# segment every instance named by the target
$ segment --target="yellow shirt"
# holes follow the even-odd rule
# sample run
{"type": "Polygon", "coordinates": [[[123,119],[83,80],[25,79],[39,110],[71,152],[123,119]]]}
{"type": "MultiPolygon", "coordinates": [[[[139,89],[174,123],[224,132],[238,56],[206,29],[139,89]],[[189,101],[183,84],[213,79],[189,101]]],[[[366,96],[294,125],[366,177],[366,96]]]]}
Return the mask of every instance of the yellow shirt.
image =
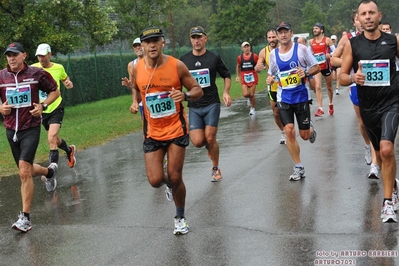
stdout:
{"type": "MultiPolygon", "coordinates": [[[[41,68],[50,73],[52,77],[53,77],[57,84],[58,90],[60,90],[60,81],[61,81],[65,80],[68,76],[64,68],[61,64],[54,63],[53,62],[51,67],[49,68],[43,68],[39,62],[32,64],[32,66],[41,68]]],[[[54,111],[60,104],[61,104],[62,100],[61,94],[53,103],[48,106],[48,108],[42,113],[50,113],[54,111]]],[[[42,102],[47,98],[47,94],[41,91],[40,92],[39,94],[40,98],[40,102],[42,102]]]]}
{"type": "MultiPolygon", "coordinates": [[[[269,46],[266,46],[265,49],[265,60],[268,67],[270,66],[270,51],[269,46]]],[[[270,91],[275,92],[277,92],[278,87],[278,83],[276,82],[275,82],[271,85],[270,90],[270,91]]]]}

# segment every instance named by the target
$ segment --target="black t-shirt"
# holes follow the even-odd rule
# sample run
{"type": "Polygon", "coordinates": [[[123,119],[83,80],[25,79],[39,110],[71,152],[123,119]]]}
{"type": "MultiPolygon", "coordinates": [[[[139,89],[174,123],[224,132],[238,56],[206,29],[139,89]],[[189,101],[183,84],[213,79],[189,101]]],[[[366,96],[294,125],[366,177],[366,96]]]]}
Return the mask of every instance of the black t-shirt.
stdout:
{"type": "Polygon", "coordinates": [[[397,51],[397,45],[396,36],[382,32],[381,35],[377,40],[369,40],[362,34],[349,40],[352,46],[353,64],[353,68],[355,72],[358,70],[358,62],[361,60],[370,60],[389,59],[390,65],[389,72],[390,86],[363,86],[357,85],[358,90],[359,106],[364,110],[370,109],[373,110],[380,110],[382,111],[393,104],[399,104],[399,79],[396,73],[395,58],[397,51]]]}
{"type": "Polygon", "coordinates": [[[195,76],[198,82],[203,89],[204,95],[199,99],[195,101],[189,101],[188,106],[191,107],[204,107],[214,103],[220,103],[220,97],[219,99],[218,89],[215,83],[217,72],[223,79],[227,78],[231,79],[230,73],[225,64],[219,55],[217,55],[207,49],[204,54],[200,56],[195,56],[191,51],[183,55],[180,59],[187,66],[190,71],[197,70],[205,70],[201,72],[196,72],[195,76]],[[210,86],[206,86],[207,83],[210,86]],[[209,78],[210,80],[206,79],[209,78]]]}

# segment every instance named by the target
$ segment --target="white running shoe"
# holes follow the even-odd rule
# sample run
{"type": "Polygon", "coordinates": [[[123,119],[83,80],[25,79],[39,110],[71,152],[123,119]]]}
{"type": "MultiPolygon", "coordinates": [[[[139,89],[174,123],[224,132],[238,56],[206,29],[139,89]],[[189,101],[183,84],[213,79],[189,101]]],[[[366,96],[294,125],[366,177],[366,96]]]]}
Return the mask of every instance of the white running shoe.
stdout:
{"type": "Polygon", "coordinates": [[[294,172],[289,178],[289,180],[298,181],[302,178],[305,178],[305,171],[304,167],[294,167],[294,172]]]}
{"type": "Polygon", "coordinates": [[[278,143],[282,144],[286,144],[286,136],[285,131],[281,131],[281,135],[280,142],[278,143]]]}
{"type": "Polygon", "coordinates": [[[250,110],[249,115],[255,115],[256,112],[254,107],[253,109],[251,106],[250,110]]]}
{"type": "Polygon", "coordinates": [[[397,179],[395,179],[396,183],[395,181],[396,187],[394,187],[392,194],[392,199],[394,210],[395,212],[399,210],[399,202],[398,191],[397,184],[399,184],[399,180],[397,179]]]}
{"type": "Polygon", "coordinates": [[[29,218],[25,217],[23,213],[21,211],[19,215],[18,214],[18,219],[12,226],[13,229],[20,231],[25,233],[26,232],[32,229],[32,227],[31,222],[27,219],[29,218]]]}
{"type": "Polygon", "coordinates": [[[386,223],[387,222],[397,222],[397,218],[395,213],[394,210],[393,202],[391,201],[385,200],[384,204],[382,208],[381,219],[382,217],[382,222],[386,223]]]}
{"type": "Polygon", "coordinates": [[[340,95],[339,92],[339,90],[337,88],[335,91],[336,95],[340,95]]]}
{"type": "Polygon", "coordinates": [[[174,218],[175,226],[174,231],[174,235],[183,235],[188,233],[189,229],[189,227],[185,218],[176,217],[174,218]]]}
{"type": "Polygon", "coordinates": [[[367,165],[370,165],[372,162],[371,149],[369,145],[366,145],[365,148],[365,160],[367,165]]]}
{"type": "Polygon", "coordinates": [[[368,176],[369,179],[379,179],[380,174],[380,170],[379,166],[375,164],[371,164],[370,168],[370,172],[368,176]]]}
{"type": "Polygon", "coordinates": [[[314,121],[310,120],[310,126],[313,130],[313,131],[310,137],[309,136],[309,141],[310,143],[314,143],[316,139],[317,135],[317,133],[314,127],[313,122],[314,121]]]}

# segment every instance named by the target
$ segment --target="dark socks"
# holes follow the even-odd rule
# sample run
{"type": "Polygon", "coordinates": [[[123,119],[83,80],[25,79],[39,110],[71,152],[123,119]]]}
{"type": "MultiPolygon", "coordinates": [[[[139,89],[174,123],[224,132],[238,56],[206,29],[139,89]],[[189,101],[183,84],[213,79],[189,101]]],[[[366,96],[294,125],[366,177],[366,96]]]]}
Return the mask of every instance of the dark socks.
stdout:
{"type": "Polygon", "coordinates": [[[49,178],[53,177],[54,173],[54,170],[50,168],[48,168],[48,172],[46,176],[47,179],[51,179],[49,178]]]}
{"type": "Polygon", "coordinates": [[[63,139],[61,139],[61,144],[57,147],[63,150],[68,154],[69,154],[70,150],[69,146],[67,145],[65,140],[63,139]]]}
{"type": "Polygon", "coordinates": [[[50,150],[49,161],[50,164],[53,163],[53,162],[58,164],[59,156],[59,154],[58,149],[56,150],[50,150]]]}
{"type": "Polygon", "coordinates": [[[185,208],[183,207],[176,207],[176,213],[175,217],[178,218],[176,217],[184,218],[185,216],[184,217],[185,208]]]}
{"type": "Polygon", "coordinates": [[[30,220],[30,216],[29,213],[23,212],[23,215],[29,220],[30,220]]]}
{"type": "Polygon", "coordinates": [[[383,202],[383,206],[386,200],[391,201],[392,201],[392,198],[384,198],[383,202]]]}

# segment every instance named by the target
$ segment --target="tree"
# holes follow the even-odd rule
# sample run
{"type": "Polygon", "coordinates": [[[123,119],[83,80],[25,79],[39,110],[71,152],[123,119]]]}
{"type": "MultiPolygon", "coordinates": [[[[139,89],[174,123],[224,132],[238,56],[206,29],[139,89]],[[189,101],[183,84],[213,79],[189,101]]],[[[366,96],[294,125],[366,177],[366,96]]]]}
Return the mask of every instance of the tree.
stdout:
{"type": "Polygon", "coordinates": [[[312,32],[313,27],[316,23],[320,23],[323,24],[326,32],[330,25],[326,25],[326,17],[327,19],[326,13],[322,11],[322,9],[311,0],[310,0],[308,1],[307,1],[302,11],[304,19],[301,25],[303,30],[310,33],[312,32]]]}
{"type": "Polygon", "coordinates": [[[27,61],[31,62],[35,61],[35,51],[38,44],[43,42],[51,44],[53,54],[55,54],[59,52],[65,54],[72,52],[86,43],[93,49],[97,45],[102,45],[111,41],[113,36],[117,30],[113,21],[107,16],[111,9],[99,5],[97,0],[38,0],[34,1],[30,0],[4,0],[0,2],[0,22],[2,26],[0,29],[0,46],[5,47],[10,43],[14,41],[20,42],[24,47],[28,54],[27,61]]]}
{"type": "Polygon", "coordinates": [[[269,10],[276,4],[270,1],[254,0],[218,0],[218,12],[210,16],[209,23],[211,27],[210,33],[212,34],[212,41],[221,44],[229,44],[234,43],[239,44],[244,41],[248,41],[255,46],[259,41],[264,40],[265,32],[270,21],[267,15],[269,10]]]}

